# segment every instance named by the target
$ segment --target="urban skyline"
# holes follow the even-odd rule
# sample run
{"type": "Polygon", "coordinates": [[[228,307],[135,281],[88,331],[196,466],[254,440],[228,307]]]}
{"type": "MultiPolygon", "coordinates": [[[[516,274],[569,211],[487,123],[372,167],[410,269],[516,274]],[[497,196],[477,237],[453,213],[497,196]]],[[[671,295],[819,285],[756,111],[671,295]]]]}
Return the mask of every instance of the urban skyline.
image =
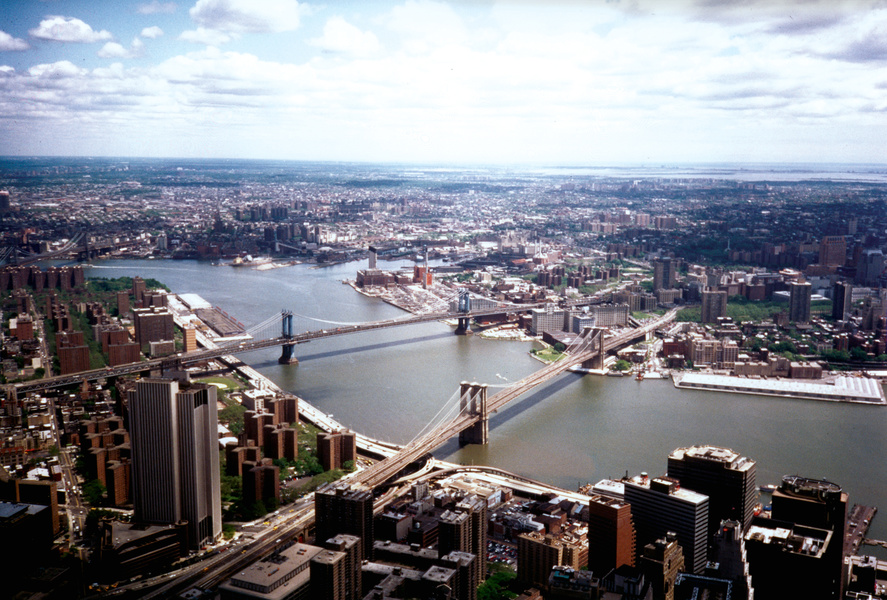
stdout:
{"type": "Polygon", "coordinates": [[[0,23],[0,129],[9,155],[162,156],[445,163],[576,164],[723,162],[819,162],[872,163],[882,160],[887,52],[879,33],[887,20],[887,8],[859,1],[831,2],[572,2],[339,2],[325,5],[284,0],[235,0],[92,2],[77,0],[62,3],[8,2],[0,23]]]}

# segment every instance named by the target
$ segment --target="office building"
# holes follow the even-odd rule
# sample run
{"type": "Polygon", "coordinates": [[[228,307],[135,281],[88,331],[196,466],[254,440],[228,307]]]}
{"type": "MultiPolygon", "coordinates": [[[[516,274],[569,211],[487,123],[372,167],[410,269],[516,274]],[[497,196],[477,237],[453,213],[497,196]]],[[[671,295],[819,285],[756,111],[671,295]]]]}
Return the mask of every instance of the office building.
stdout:
{"type": "Polygon", "coordinates": [[[624,480],[625,501],[630,504],[637,534],[637,546],[642,549],[646,545],[666,536],[670,532],[674,532],[683,552],[687,572],[702,573],[707,559],[707,542],[709,503],[709,497],[681,487],[676,479],[665,477],[651,478],[643,475],[624,480]]]}
{"type": "Polygon", "coordinates": [[[734,520],[740,522],[745,529],[751,521],[757,496],[756,469],[756,462],[728,449],[712,446],[695,446],[675,449],[668,457],[667,475],[679,481],[682,487],[705,495],[709,497],[709,520],[708,535],[712,535],[720,526],[721,520],[734,520]]]}
{"type": "Polygon", "coordinates": [[[658,539],[644,547],[640,561],[640,567],[652,589],[654,598],[665,600],[675,600],[674,587],[678,573],[684,570],[685,563],[682,550],[674,533],[670,532],[664,537],[658,539]]]}
{"type": "Polygon", "coordinates": [[[661,289],[672,289],[676,287],[676,270],[674,261],[670,258],[666,257],[653,262],[654,273],[653,276],[653,291],[661,289]]]}
{"type": "Polygon", "coordinates": [[[593,572],[603,575],[622,565],[635,566],[635,530],[630,505],[623,501],[595,494],[589,501],[589,515],[588,538],[589,552],[588,567],[593,572]]]}
{"type": "Polygon", "coordinates": [[[131,471],[132,495],[135,520],[157,524],[173,524],[188,521],[188,545],[193,548],[215,540],[222,533],[219,455],[217,437],[217,406],[215,386],[180,382],[176,380],[147,378],[138,381],[135,389],[129,393],[128,402],[132,464],[131,471]]]}
{"type": "Polygon", "coordinates": [[[726,291],[706,290],[701,292],[701,323],[717,323],[718,318],[722,317],[726,317],[727,300],[728,296],[726,291]]]}
{"type": "Polygon", "coordinates": [[[835,537],[832,531],[774,519],[755,517],[745,535],[745,543],[755,600],[782,600],[786,598],[814,598],[819,599],[840,598],[840,582],[833,581],[834,569],[826,564],[828,552],[836,546],[840,556],[842,539],[835,537]]]}
{"type": "Polygon", "coordinates": [[[306,600],[318,598],[312,594],[310,578],[311,574],[311,562],[314,557],[323,551],[320,547],[300,543],[296,543],[280,550],[240,570],[228,580],[219,586],[219,593],[221,600],[254,600],[265,599],[269,600],[288,599],[306,600]]]}
{"type": "Polygon", "coordinates": [[[793,282],[790,287],[789,322],[809,323],[811,312],[812,285],[808,282],[801,283],[793,282]]]}
{"type": "Polygon", "coordinates": [[[825,550],[817,568],[825,571],[829,581],[828,594],[819,597],[826,598],[841,598],[842,589],[843,547],[847,509],[848,496],[838,484],[827,481],[794,476],[784,476],[779,488],[772,493],[772,515],[773,519],[832,532],[832,542],[825,550]]]}
{"type": "Polygon", "coordinates": [[[348,483],[342,481],[323,485],[315,491],[316,540],[327,540],[339,534],[347,534],[360,537],[363,547],[363,555],[366,560],[372,558],[372,552],[374,536],[373,495],[369,488],[352,486],[348,483]]]}
{"type": "Polygon", "coordinates": [[[743,525],[737,521],[722,521],[721,525],[712,538],[709,555],[710,563],[717,565],[717,577],[732,582],[736,598],[748,598],[749,592],[752,588],[748,565],[745,542],[743,536],[743,525]]]}
{"type": "Polygon", "coordinates": [[[837,321],[844,321],[852,308],[852,285],[848,282],[836,282],[833,288],[832,301],[832,318],[837,321]]]}

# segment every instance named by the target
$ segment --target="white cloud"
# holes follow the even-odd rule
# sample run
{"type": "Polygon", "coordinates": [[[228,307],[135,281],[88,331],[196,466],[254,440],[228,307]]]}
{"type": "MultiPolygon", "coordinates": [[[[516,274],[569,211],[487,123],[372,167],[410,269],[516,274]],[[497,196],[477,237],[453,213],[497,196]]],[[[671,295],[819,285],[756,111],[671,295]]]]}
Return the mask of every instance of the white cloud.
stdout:
{"type": "Polygon", "coordinates": [[[347,22],[343,17],[335,16],[326,21],[322,37],[309,40],[309,44],[317,47],[326,52],[359,55],[366,55],[378,51],[380,47],[378,38],[371,32],[365,32],[347,22]]]}
{"type": "Polygon", "coordinates": [[[143,29],[140,35],[145,38],[150,39],[156,39],[164,35],[164,33],[160,27],[156,26],[151,26],[143,29]]]}
{"type": "Polygon", "coordinates": [[[388,28],[402,37],[404,46],[407,51],[415,53],[423,53],[440,46],[464,44],[470,39],[461,16],[448,4],[426,0],[408,0],[405,4],[394,7],[382,21],[388,28]]]}
{"type": "Polygon", "coordinates": [[[159,0],[152,0],[152,2],[140,4],[137,8],[137,13],[145,15],[163,13],[170,14],[175,12],[177,8],[175,2],[159,2],[159,0]]]}
{"type": "Polygon", "coordinates": [[[295,0],[198,0],[194,7],[190,8],[189,15],[202,28],[232,32],[241,32],[260,33],[289,31],[297,29],[300,24],[300,19],[306,8],[295,0]]]}
{"type": "Polygon", "coordinates": [[[69,61],[65,60],[52,63],[40,64],[29,68],[27,73],[33,77],[48,79],[66,79],[81,76],[87,74],[87,70],[79,68],[69,61]]]}
{"type": "Polygon", "coordinates": [[[134,38],[129,49],[116,42],[107,42],[97,54],[100,58],[133,58],[142,56],[144,49],[144,43],[138,38],[134,38]]]}
{"type": "Polygon", "coordinates": [[[20,51],[28,49],[29,45],[26,41],[19,38],[14,38],[9,34],[1,30],[0,31],[0,51],[20,51]]]}
{"type": "Polygon", "coordinates": [[[188,30],[181,33],[178,39],[189,42],[203,44],[210,46],[218,46],[229,42],[238,37],[237,34],[229,34],[221,31],[210,29],[199,27],[195,30],[188,30]]]}
{"type": "Polygon", "coordinates": [[[37,28],[29,30],[30,35],[37,38],[62,42],[90,43],[112,39],[112,34],[105,30],[95,31],[85,22],[77,18],[60,16],[49,16],[42,20],[37,28]]]}

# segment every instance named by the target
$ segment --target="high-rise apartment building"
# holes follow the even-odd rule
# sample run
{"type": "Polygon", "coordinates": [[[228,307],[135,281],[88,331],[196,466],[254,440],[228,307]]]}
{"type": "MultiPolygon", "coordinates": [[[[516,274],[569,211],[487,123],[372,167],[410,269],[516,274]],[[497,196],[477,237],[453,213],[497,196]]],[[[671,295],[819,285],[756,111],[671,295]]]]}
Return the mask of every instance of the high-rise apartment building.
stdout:
{"type": "Polygon", "coordinates": [[[155,307],[133,310],[136,341],[144,351],[151,342],[174,340],[174,321],[172,313],[168,309],[155,307]]]}
{"type": "Polygon", "coordinates": [[[809,322],[811,313],[812,285],[808,282],[801,283],[793,282],[790,287],[790,295],[789,318],[790,322],[799,322],[804,323],[809,322]]]}
{"type": "Polygon", "coordinates": [[[845,320],[852,307],[852,285],[848,282],[836,282],[833,288],[832,301],[832,317],[834,320],[841,321],[845,320]]]}
{"type": "Polygon", "coordinates": [[[653,262],[654,271],[653,284],[653,290],[666,289],[672,289],[676,287],[676,270],[674,261],[670,258],[666,257],[653,262]]]}
{"type": "Polygon", "coordinates": [[[547,588],[552,566],[563,565],[578,569],[581,565],[575,564],[572,558],[578,558],[578,552],[572,552],[567,543],[554,537],[534,532],[518,535],[517,546],[518,555],[517,566],[517,577],[522,584],[543,589],[547,588]]]}
{"type": "Polygon", "coordinates": [[[374,538],[373,495],[369,488],[352,486],[348,483],[342,481],[323,485],[315,491],[315,518],[316,540],[327,540],[339,534],[347,534],[360,537],[363,548],[363,558],[371,559],[374,538]]]}
{"type": "Polygon", "coordinates": [[[701,323],[716,323],[718,318],[726,316],[727,300],[728,296],[726,291],[706,290],[701,292],[701,323]]]}
{"type": "Polygon", "coordinates": [[[487,550],[487,529],[488,525],[487,510],[487,503],[485,499],[474,495],[469,495],[456,504],[456,511],[468,514],[470,526],[469,533],[469,545],[464,551],[475,555],[479,559],[474,562],[475,578],[478,584],[486,579],[486,563],[485,558],[487,550]]]}
{"type": "Polygon", "coordinates": [[[709,497],[681,487],[676,479],[665,477],[651,478],[643,475],[624,480],[624,500],[630,504],[637,534],[637,546],[642,549],[646,545],[666,536],[670,532],[675,532],[677,541],[683,550],[686,570],[693,573],[702,573],[707,559],[707,541],[709,505],[709,497]]]}
{"type": "Polygon", "coordinates": [[[622,565],[635,566],[635,530],[630,505],[623,501],[595,494],[589,501],[589,519],[588,536],[589,554],[588,565],[590,570],[602,577],[612,570],[622,565]]]}
{"type": "Polygon", "coordinates": [[[821,239],[819,250],[819,257],[818,261],[820,265],[831,266],[843,266],[846,260],[847,245],[844,236],[826,236],[821,239]]]}
{"type": "Polygon", "coordinates": [[[221,533],[221,504],[217,420],[216,388],[210,385],[183,383],[175,379],[140,379],[128,397],[132,463],[131,474],[133,506],[136,520],[149,523],[170,524],[187,521],[189,546],[195,548],[206,542],[215,540],[221,533]]]}
{"type": "Polygon", "coordinates": [[[754,507],[757,497],[756,462],[729,449],[712,446],[696,446],[686,448],[678,448],[669,455],[667,473],[669,477],[677,479],[684,488],[709,496],[709,535],[713,534],[720,526],[721,520],[732,520],[740,522],[746,528],[754,515],[754,507]]]}
{"type": "Polygon", "coordinates": [[[338,469],[342,468],[345,462],[356,460],[356,433],[346,430],[344,431],[322,432],[317,435],[317,458],[324,470],[338,469]]]}

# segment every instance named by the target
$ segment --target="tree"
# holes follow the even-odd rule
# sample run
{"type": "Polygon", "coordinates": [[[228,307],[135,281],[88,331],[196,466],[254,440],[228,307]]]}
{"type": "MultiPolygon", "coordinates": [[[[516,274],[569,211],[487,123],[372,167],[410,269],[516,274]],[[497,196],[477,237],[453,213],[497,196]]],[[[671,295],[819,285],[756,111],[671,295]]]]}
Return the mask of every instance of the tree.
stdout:
{"type": "Polygon", "coordinates": [[[103,500],[106,489],[105,485],[98,479],[94,479],[84,484],[82,488],[83,495],[88,504],[93,505],[98,505],[103,500]]]}
{"type": "Polygon", "coordinates": [[[850,355],[852,360],[857,361],[868,361],[868,354],[863,348],[859,347],[855,347],[850,350],[850,355]]]}
{"type": "Polygon", "coordinates": [[[623,359],[619,359],[613,366],[613,370],[622,371],[626,371],[631,368],[631,364],[627,361],[623,359]]]}
{"type": "Polygon", "coordinates": [[[556,342],[554,345],[554,350],[560,353],[563,353],[566,349],[565,345],[561,342],[556,342]]]}

